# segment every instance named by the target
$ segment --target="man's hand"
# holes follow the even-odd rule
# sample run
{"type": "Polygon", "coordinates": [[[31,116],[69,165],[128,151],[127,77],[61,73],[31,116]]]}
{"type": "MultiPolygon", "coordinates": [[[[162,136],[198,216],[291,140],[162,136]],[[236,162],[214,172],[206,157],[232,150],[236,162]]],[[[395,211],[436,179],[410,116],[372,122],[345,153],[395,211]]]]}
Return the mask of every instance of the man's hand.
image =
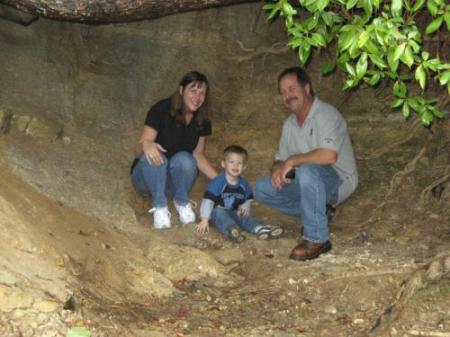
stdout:
{"type": "Polygon", "coordinates": [[[201,220],[196,226],[196,231],[201,234],[204,234],[209,232],[209,226],[208,219],[201,219],[201,220]]]}
{"type": "Polygon", "coordinates": [[[293,182],[291,178],[287,178],[288,173],[295,168],[294,167],[290,162],[289,159],[285,161],[284,161],[282,166],[281,167],[280,172],[281,170],[280,174],[282,185],[283,186],[286,184],[293,182]]]}
{"type": "Polygon", "coordinates": [[[272,187],[273,185],[276,189],[280,189],[286,184],[291,183],[292,179],[286,178],[287,173],[293,169],[294,169],[294,166],[289,162],[291,161],[287,160],[283,162],[281,162],[281,161],[277,163],[272,167],[271,179],[272,187]]]}

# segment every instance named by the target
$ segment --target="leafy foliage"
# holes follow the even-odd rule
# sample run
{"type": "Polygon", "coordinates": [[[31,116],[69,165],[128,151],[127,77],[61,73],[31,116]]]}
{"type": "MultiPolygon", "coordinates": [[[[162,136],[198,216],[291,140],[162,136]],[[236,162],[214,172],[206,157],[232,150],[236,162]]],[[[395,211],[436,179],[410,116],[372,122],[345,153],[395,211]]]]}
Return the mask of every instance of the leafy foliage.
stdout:
{"type": "Polygon", "coordinates": [[[442,118],[443,114],[436,106],[437,98],[425,98],[425,91],[430,80],[435,80],[450,93],[450,64],[442,62],[437,55],[432,57],[429,52],[424,50],[422,43],[424,35],[436,34],[440,31],[450,32],[450,5],[446,4],[446,0],[299,0],[295,7],[287,0],[267,1],[263,8],[268,12],[268,18],[273,19],[279,16],[284,18],[289,38],[288,45],[297,50],[300,62],[305,65],[308,61],[314,48],[322,48],[336,45],[336,55],[334,59],[322,63],[320,70],[322,75],[330,74],[337,68],[344,72],[347,77],[343,89],[352,89],[364,83],[370,86],[376,86],[384,79],[391,80],[394,99],[390,105],[394,108],[401,108],[404,116],[409,117],[411,112],[415,112],[426,126],[430,125],[435,117],[442,118]],[[417,84],[420,95],[409,96],[407,81],[417,84]],[[425,14],[429,18],[422,33],[417,22],[419,14],[425,14]]]}

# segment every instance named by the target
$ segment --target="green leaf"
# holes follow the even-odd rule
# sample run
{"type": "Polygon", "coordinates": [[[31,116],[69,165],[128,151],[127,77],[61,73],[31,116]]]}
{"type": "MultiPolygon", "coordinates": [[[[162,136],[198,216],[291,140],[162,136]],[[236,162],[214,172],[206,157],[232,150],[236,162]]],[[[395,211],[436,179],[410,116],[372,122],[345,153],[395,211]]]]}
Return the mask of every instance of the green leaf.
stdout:
{"type": "Polygon", "coordinates": [[[322,14],[321,12],[321,17],[323,21],[324,21],[326,25],[330,27],[332,26],[334,22],[332,17],[330,13],[328,12],[323,12],[322,14]]]}
{"type": "MultiPolygon", "coordinates": [[[[364,47],[370,54],[374,54],[378,55],[380,54],[382,49],[376,46],[375,43],[370,40],[368,40],[364,47]]],[[[384,51],[383,52],[384,54],[384,51]]]]}
{"type": "Polygon", "coordinates": [[[286,16],[292,16],[296,14],[296,11],[288,1],[284,2],[282,6],[282,10],[286,16]]]}
{"type": "Polygon", "coordinates": [[[276,4],[270,3],[268,4],[263,5],[263,9],[268,11],[273,9],[276,8],[276,4]]]}
{"type": "Polygon", "coordinates": [[[328,4],[329,2],[329,0],[317,0],[316,4],[317,6],[318,11],[323,11],[328,4]]]}
{"type": "Polygon", "coordinates": [[[426,73],[424,68],[422,64],[421,65],[417,67],[415,73],[415,77],[416,81],[418,81],[423,91],[425,89],[426,81],[426,73]]]}
{"type": "Polygon", "coordinates": [[[374,86],[380,81],[381,77],[380,73],[378,72],[376,72],[370,77],[369,78],[365,77],[364,79],[369,85],[374,86]]]}
{"type": "Polygon", "coordinates": [[[402,107],[402,113],[405,118],[408,118],[410,114],[410,109],[407,101],[405,101],[402,107]]]}
{"type": "Polygon", "coordinates": [[[401,98],[406,98],[407,88],[404,82],[397,81],[397,83],[396,81],[393,87],[393,90],[395,95],[401,98]]]}
{"type": "Polygon", "coordinates": [[[411,108],[420,113],[422,113],[426,110],[423,104],[424,104],[424,100],[420,97],[412,97],[407,100],[411,108]]]}
{"type": "Polygon", "coordinates": [[[360,79],[364,76],[367,70],[368,65],[367,58],[367,54],[365,51],[360,57],[356,65],[356,77],[360,79]]]}
{"type": "Polygon", "coordinates": [[[429,59],[430,53],[426,51],[423,51],[421,54],[422,59],[426,61],[427,60],[429,59]]]}
{"type": "Polygon", "coordinates": [[[314,42],[315,46],[319,46],[324,47],[326,44],[325,37],[324,39],[323,35],[317,33],[313,33],[311,36],[312,41],[314,42]]]}
{"type": "Polygon", "coordinates": [[[91,336],[91,332],[89,329],[82,327],[75,327],[70,329],[69,329],[66,334],[66,337],[89,337],[91,336]]]}
{"type": "Polygon", "coordinates": [[[386,68],[387,66],[384,60],[380,58],[381,57],[375,54],[369,54],[369,57],[374,64],[379,68],[386,68]]]}
{"type": "Polygon", "coordinates": [[[357,4],[358,0],[349,0],[348,2],[347,0],[346,6],[346,10],[350,10],[352,8],[357,4]]]}
{"type": "Polygon", "coordinates": [[[330,73],[335,69],[336,65],[336,63],[331,61],[324,61],[320,66],[320,72],[322,76],[324,76],[330,73]]]}
{"type": "Polygon", "coordinates": [[[411,48],[408,46],[407,46],[404,51],[405,52],[401,55],[400,59],[404,64],[408,66],[408,68],[411,68],[412,64],[413,64],[414,60],[413,54],[411,48]]]}
{"type": "Polygon", "coordinates": [[[357,82],[357,81],[353,79],[350,79],[348,80],[344,83],[343,90],[346,90],[356,86],[357,82]]]}
{"type": "Polygon", "coordinates": [[[272,10],[268,17],[269,22],[271,20],[278,14],[279,10],[275,8],[275,9],[272,10]]]}
{"type": "Polygon", "coordinates": [[[435,59],[437,58],[426,61],[423,62],[425,68],[428,69],[433,70],[431,71],[437,72],[440,68],[442,64],[440,63],[439,59],[435,59]]]}
{"type": "Polygon", "coordinates": [[[287,45],[292,47],[295,48],[299,47],[300,45],[304,44],[304,40],[303,37],[297,37],[290,39],[287,45]]]}
{"type": "Polygon", "coordinates": [[[416,0],[411,10],[414,13],[420,10],[423,6],[425,2],[425,0],[416,0]]]}
{"type": "Polygon", "coordinates": [[[344,33],[340,35],[338,42],[338,47],[341,52],[346,50],[351,46],[353,42],[356,38],[353,30],[350,32],[344,32],[344,33]]]}
{"type": "Polygon", "coordinates": [[[433,119],[433,114],[427,111],[426,111],[420,115],[421,119],[421,120],[424,125],[429,126],[431,123],[433,119]]]}
{"type": "Polygon", "coordinates": [[[444,71],[438,76],[440,85],[444,86],[445,85],[450,83],[450,71],[444,71]]]}
{"type": "Polygon", "coordinates": [[[370,34],[366,31],[364,31],[359,35],[358,40],[358,48],[362,48],[367,42],[370,38],[370,34]]]}
{"type": "Polygon", "coordinates": [[[392,50],[388,51],[388,57],[387,55],[388,64],[390,68],[393,72],[396,72],[398,68],[399,64],[399,60],[397,59],[395,59],[395,49],[390,49],[392,50]]]}
{"type": "Polygon", "coordinates": [[[401,16],[402,4],[402,0],[392,0],[391,3],[391,12],[394,17],[396,17],[401,16]]]}
{"type": "Polygon", "coordinates": [[[393,100],[390,105],[391,105],[392,108],[397,108],[403,104],[405,100],[406,99],[401,98],[397,98],[393,100]]]}
{"type": "Polygon", "coordinates": [[[447,30],[450,31],[450,10],[449,10],[445,12],[444,17],[445,23],[446,21],[447,30]]]}
{"type": "Polygon", "coordinates": [[[304,65],[306,64],[310,56],[311,52],[311,46],[308,44],[304,44],[300,46],[298,52],[299,58],[301,63],[304,65]]]}
{"type": "Polygon", "coordinates": [[[434,17],[437,15],[438,7],[434,1],[432,0],[428,0],[427,3],[427,8],[430,14],[434,17]]]}
{"type": "Polygon", "coordinates": [[[371,3],[374,8],[377,9],[380,7],[381,1],[382,0],[371,0],[371,3]]]}
{"type": "Polygon", "coordinates": [[[444,16],[439,16],[429,24],[427,26],[425,30],[426,35],[427,34],[430,34],[438,30],[443,22],[444,16]]]}
{"type": "Polygon", "coordinates": [[[433,106],[430,106],[429,109],[433,114],[435,116],[439,118],[443,118],[444,117],[444,113],[440,110],[439,110],[433,106]]]}
{"type": "Polygon", "coordinates": [[[396,47],[394,52],[393,59],[395,61],[400,59],[400,58],[403,54],[406,48],[406,42],[404,42],[402,43],[396,47]]]}
{"type": "Polygon", "coordinates": [[[352,76],[355,77],[356,75],[355,69],[353,67],[350,63],[346,62],[345,64],[345,68],[348,73],[352,76]]]}
{"type": "Polygon", "coordinates": [[[357,41],[356,37],[352,42],[352,43],[348,51],[349,51],[349,53],[352,58],[356,58],[359,55],[360,51],[358,47],[357,41]]]}

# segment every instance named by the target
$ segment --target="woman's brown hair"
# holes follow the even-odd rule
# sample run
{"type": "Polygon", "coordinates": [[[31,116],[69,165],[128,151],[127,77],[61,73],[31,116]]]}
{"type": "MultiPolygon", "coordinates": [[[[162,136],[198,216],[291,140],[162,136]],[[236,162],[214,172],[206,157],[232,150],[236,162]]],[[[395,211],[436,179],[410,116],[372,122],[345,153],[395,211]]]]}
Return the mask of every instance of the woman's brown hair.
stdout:
{"type": "Polygon", "coordinates": [[[201,73],[196,71],[192,71],[184,75],[180,81],[176,91],[171,98],[171,108],[170,115],[175,116],[177,125],[181,125],[185,124],[183,113],[183,99],[182,95],[179,90],[180,85],[183,91],[189,84],[199,85],[203,82],[206,86],[205,100],[198,110],[196,111],[197,121],[198,126],[201,128],[205,119],[211,122],[211,117],[209,97],[209,82],[206,76],[201,73]]]}

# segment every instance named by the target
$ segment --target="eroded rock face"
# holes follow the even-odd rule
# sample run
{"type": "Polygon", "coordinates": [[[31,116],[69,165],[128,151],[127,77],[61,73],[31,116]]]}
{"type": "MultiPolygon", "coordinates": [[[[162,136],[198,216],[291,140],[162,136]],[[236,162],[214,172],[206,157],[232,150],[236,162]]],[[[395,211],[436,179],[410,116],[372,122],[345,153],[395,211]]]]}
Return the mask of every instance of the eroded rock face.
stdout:
{"type": "MultiPolygon", "coordinates": [[[[262,46],[269,46],[286,38],[281,23],[268,24],[260,13],[260,6],[257,4],[223,8],[172,16],[158,20],[127,24],[97,27],[42,20],[25,27],[6,21],[0,21],[0,32],[5,38],[0,41],[0,61],[4,69],[0,86],[1,129],[21,132],[26,137],[9,143],[6,152],[13,170],[45,194],[121,229],[132,230],[137,226],[134,204],[135,195],[129,179],[129,167],[133,157],[134,144],[141,130],[146,113],[152,104],[174,92],[181,76],[188,71],[195,69],[205,73],[211,82],[212,102],[214,114],[214,133],[209,146],[209,155],[214,163],[218,162],[222,148],[231,141],[242,142],[257,156],[254,143],[259,136],[254,130],[258,122],[267,121],[266,117],[268,102],[275,102],[278,98],[274,81],[280,69],[295,62],[295,54],[284,54],[284,58],[268,55],[243,62],[238,61],[239,57],[248,54],[262,46]],[[244,124],[248,125],[248,129],[236,131],[244,124]]],[[[267,133],[264,138],[276,141],[278,129],[267,133]]],[[[284,114],[276,114],[273,125],[282,120],[284,114]]]]}

